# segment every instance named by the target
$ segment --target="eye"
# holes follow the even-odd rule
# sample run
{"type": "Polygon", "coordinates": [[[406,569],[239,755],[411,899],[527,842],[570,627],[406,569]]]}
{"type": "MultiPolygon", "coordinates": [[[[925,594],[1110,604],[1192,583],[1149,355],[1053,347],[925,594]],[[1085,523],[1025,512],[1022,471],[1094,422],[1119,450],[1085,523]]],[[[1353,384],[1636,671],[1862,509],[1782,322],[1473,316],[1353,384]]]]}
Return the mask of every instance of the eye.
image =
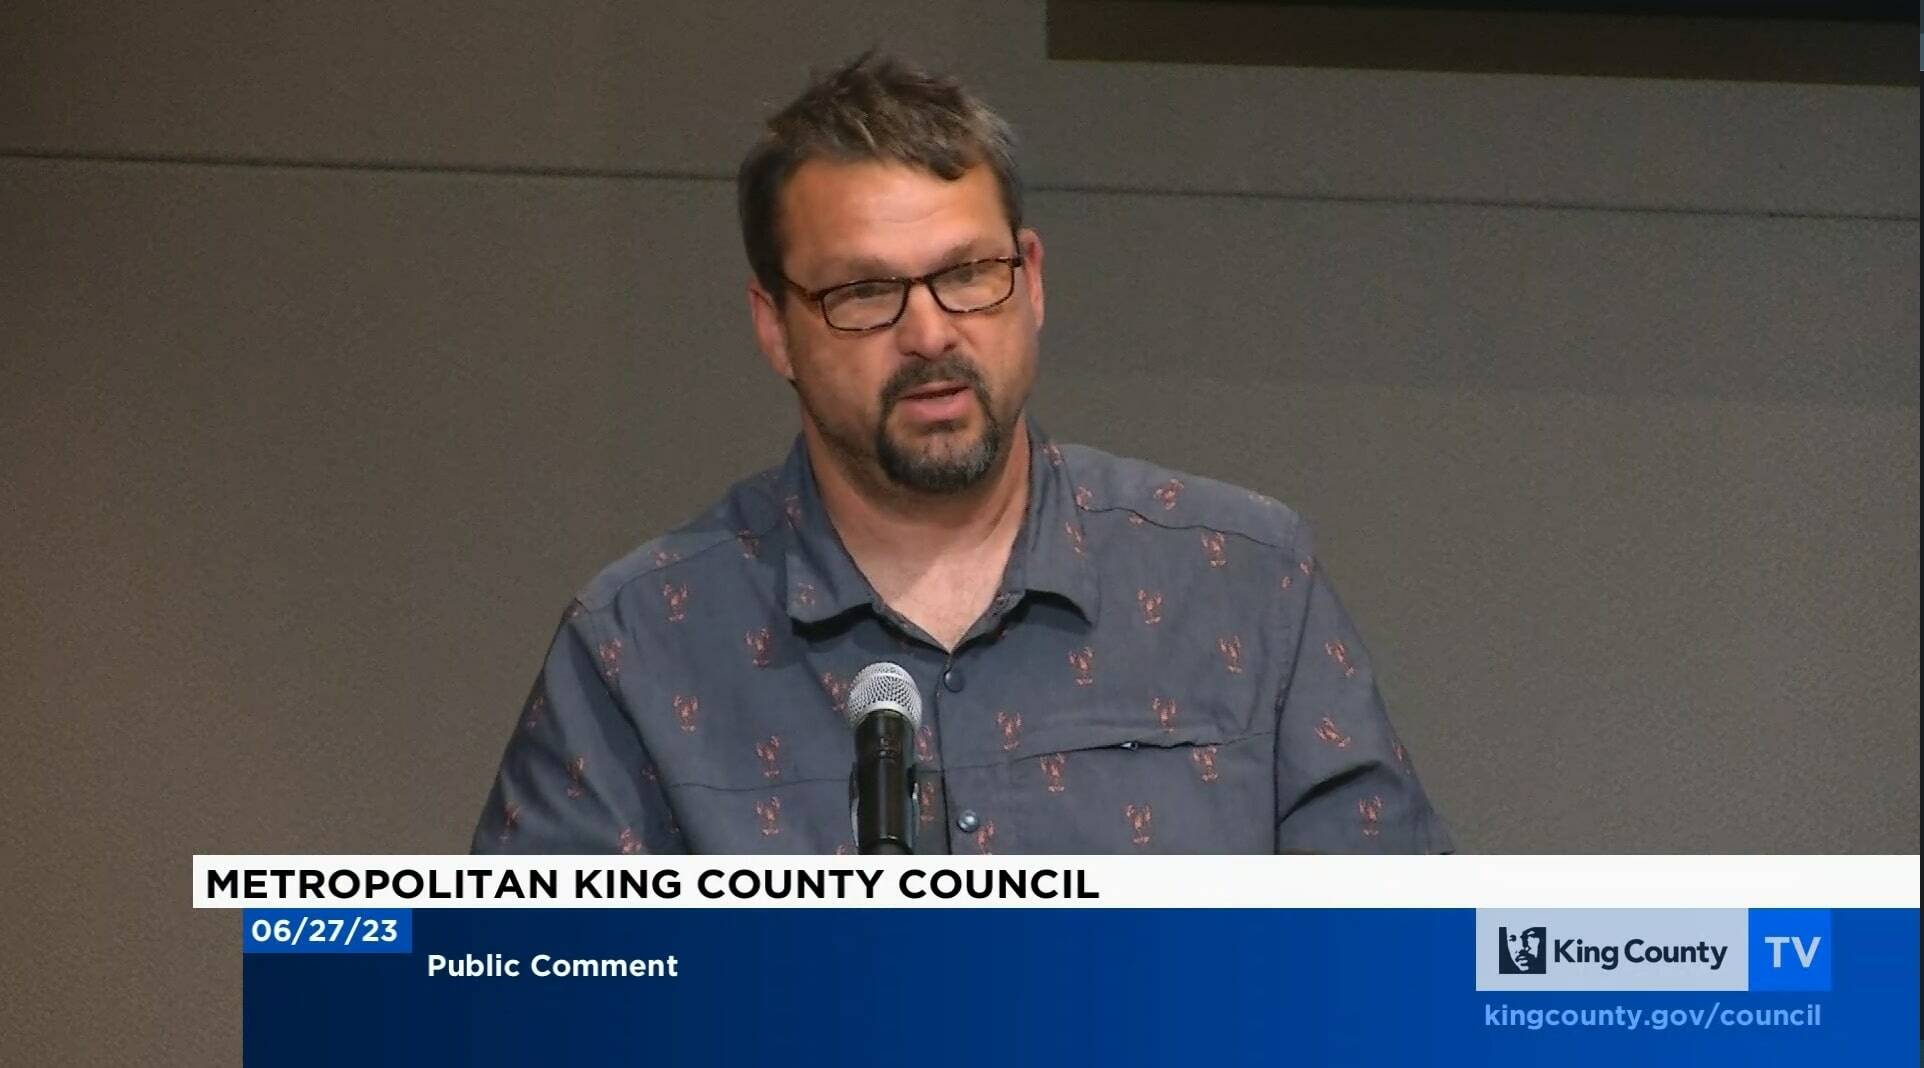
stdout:
{"type": "Polygon", "coordinates": [[[868,301],[892,298],[897,290],[896,283],[879,281],[854,283],[837,290],[834,296],[836,300],[868,301]]]}

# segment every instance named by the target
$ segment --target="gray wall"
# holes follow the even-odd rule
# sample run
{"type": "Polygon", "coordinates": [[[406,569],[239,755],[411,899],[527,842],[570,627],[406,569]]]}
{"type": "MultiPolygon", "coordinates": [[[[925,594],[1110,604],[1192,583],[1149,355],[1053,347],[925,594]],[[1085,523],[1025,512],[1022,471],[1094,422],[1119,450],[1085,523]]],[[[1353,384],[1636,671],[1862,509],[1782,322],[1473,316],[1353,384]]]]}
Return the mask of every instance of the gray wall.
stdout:
{"type": "Polygon", "coordinates": [[[1522,852],[1916,852],[1919,826],[1919,106],[1915,89],[1045,62],[1040,5],[1004,2],[765,6],[551,4],[474,13],[421,5],[7,5],[0,15],[0,459],[6,816],[3,1060],[210,1063],[239,1058],[238,921],[185,908],[192,852],[459,851],[519,701],[574,584],[783,451],[794,420],[789,393],[761,365],[745,318],[729,177],[760,116],[818,68],[877,40],[967,77],[1022,131],[1052,275],[1040,414],[1053,433],[1254,486],[1304,510],[1381,667],[1391,708],[1466,849],[1522,852]]]}

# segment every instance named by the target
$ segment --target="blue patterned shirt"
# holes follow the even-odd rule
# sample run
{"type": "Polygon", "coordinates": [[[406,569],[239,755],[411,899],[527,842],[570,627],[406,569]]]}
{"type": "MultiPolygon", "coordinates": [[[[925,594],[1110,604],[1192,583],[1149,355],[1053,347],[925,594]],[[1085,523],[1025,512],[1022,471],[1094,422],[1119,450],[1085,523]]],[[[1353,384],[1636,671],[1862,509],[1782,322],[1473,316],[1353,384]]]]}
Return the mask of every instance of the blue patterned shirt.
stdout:
{"type": "Polygon", "coordinates": [[[1286,505],[1235,487],[1078,446],[1051,444],[1031,422],[1031,483],[1025,518],[993,602],[951,653],[882,601],[847,553],[829,519],[799,438],[784,465],[740,482],[699,519],[640,548],[598,575],[568,607],[509,743],[471,844],[475,852],[852,852],[848,783],[854,740],[842,717],[849,681],[868,663],[893,660],[913,675],[924,697],[916,789],[918,852],[1446,852],[1453,847],[1387,717],[1364,646],[1316,557],[1306,524],[1286,505]]]}

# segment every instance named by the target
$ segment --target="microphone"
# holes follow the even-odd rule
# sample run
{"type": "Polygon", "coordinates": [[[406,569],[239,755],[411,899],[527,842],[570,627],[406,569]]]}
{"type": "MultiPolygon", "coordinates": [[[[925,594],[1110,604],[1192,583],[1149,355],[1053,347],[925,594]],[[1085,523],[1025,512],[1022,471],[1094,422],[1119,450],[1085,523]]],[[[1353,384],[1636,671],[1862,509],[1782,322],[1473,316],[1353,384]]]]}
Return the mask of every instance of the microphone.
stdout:
{"type": "Polygon", "coordinates": [[[900,665],[880,661],[863,668],[852,681],[846,703],[846,717],[855,734],[856,753],[850,780],[851,814],[858,854],[913,854],[915,818],[913,798],[914,751],[913,740],[922,718],[921,698],[914,680],[900,665]]]}

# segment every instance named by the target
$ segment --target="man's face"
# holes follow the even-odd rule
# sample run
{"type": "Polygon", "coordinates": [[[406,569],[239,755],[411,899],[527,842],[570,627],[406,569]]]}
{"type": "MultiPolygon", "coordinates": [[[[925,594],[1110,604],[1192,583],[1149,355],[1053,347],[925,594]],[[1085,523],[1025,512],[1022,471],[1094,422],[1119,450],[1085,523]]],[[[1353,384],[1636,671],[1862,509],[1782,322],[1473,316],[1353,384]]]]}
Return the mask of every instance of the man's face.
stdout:
{"type": "Polygon", "coordinates": [[[901,318],[892,326],[856,334],[829,328],[818,306],[790,288],[781,305],[757,286],[750,291],[758,338],[774,369],[796,385],[806,419],[824,444],[858,468],[902,488],[929,493],[952,492],[976,484],[1005,456],[1034,382],[1043,311],[1041,242],[1031,230],[1012,238],[992,170],[978,165],[953,182],[901,164],[808,162],[798,169],[781,195],[786,274],[811,292],[860,279],[922,276],[969,260],[1022,254],[1012,298],[988,310],[958,314],[941,309],[926,286],[913,286],[901,318]]]}

